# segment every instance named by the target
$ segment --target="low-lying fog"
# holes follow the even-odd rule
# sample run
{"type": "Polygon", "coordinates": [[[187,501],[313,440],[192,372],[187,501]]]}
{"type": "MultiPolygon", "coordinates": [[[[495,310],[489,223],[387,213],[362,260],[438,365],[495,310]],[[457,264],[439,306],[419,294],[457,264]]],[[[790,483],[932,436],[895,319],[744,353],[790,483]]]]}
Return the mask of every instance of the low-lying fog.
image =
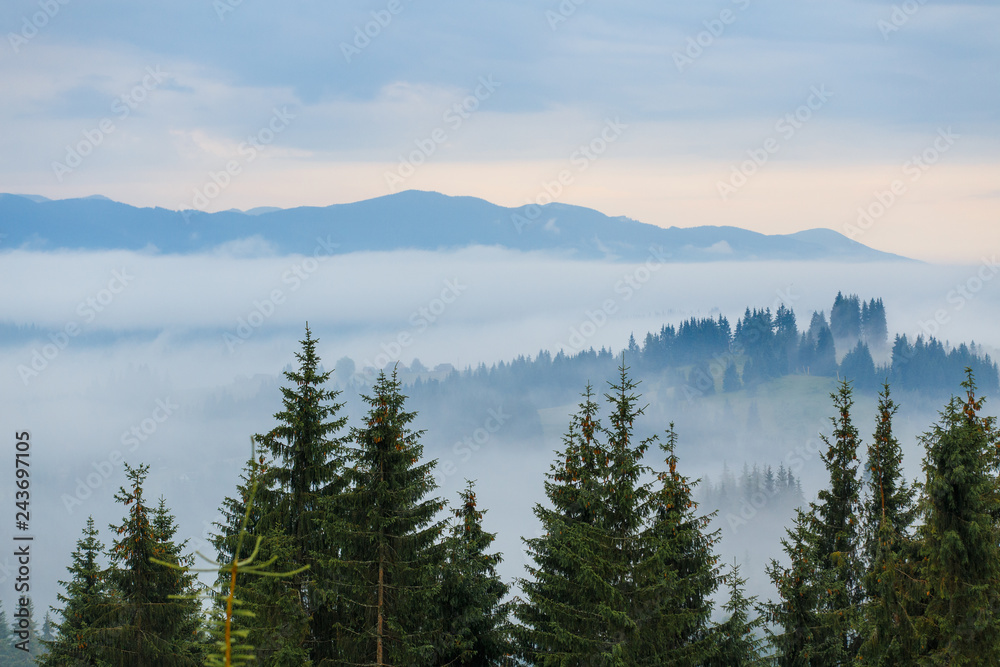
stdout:
{"type": "MultiPolygon", "coordinates": [[[[30,430],[32,443],[32,530],[37,534],[32,575],[39,617],[54,597],[87,516],[93,514],[107,541],[107,524],[123,516],[112,497],[125,478],[116,456],[151,466],[146,497],[165,496],[190,544],[211,553],[203,537],[249,454],[249,435],[268,430],[279,407],[280,371],[293,362],[307,319],[327,369],[346,356],[357,366],[403,364],[477,366],[549,349],[624,348],[632,332],[640,343],[646,332],[693,316],[726,315],[733,324],[746,307],[792,307],[801,330],[814,309],[828,311],[838,290],[884,300],[890,333],[931,334],[956,344],[976,340],[996,359],[1000,338],[996,325],[1000,294],[996,256],[972,266],[934,266],[922,264],[750,263],[668,264],[653,254],[645,265],[574,261],[481,247],[446,253],[403,252],[326,256],[260,256],[250,244],[205,256],[169,256],[123,252],[83,253],[6,252],[0,255],[0,276],[7,287],[0,296],[0,430],[11,444],[15,432],[30,430]]],[[[455,440],[436,437],[436,425],[423,420],[425,453],[455,466],[441,476],[443,496],[452,500],[466,478],[476,479],[489,530],[499,532],[497,548],[506,555],[502,573],[508,582],[524,573],[520,537],[536,534],[531,505],[543,498],[542,484],[569,407],[540,414],[544,437],[522,440],[510,424],[503,424],[474,450],[455,450],[455,440]]],[[[745,461],[778,466],[799,446],[767,437],[740,439],[729,452],[681,430],[679,454],[686,475],[719,477],[723,460],[737,474],[745,461]]],[[[778,554],[777,527],[761,525],[738,530],[722,551],[748,560],[743,572],[754,577],[753,592],[769,594],[760,574],[768,556],[778,554]]],[[[764,423],[787,418],[802,447],[828,424],[829,403],[801,407],[785,403],[761,409],[764,423]]],[[[921,455],[913,436],[927,429],[941,406],[904,407],[900,423],[910,478],[918,474],[921,455]]],[[[661,432],[678,406],[654,400],[641,427],[661,432]]],[[[813,455],[800,468],[807,501],[824,477],[821,462],[813,455]]],[[[0,598],[9,606],[13,596],[12,557],[0,556],[0,598]]],[[[873,400],[860,396],[857,423],[864,437],[872,431],[873,400]]],[[[707,404],[683,409],[716,420],[715,408],[707,404]]],[[[10,544],[11,521],[3,521],[0,538],[10,544]]],[[[12,484],[4,483],[6,506],[12,507],[12,484]]],[[[351,406],[350,423],[357,426],[362,413],[351,406]]],[[[990,397],[989,411],[995,414],[1000,397],[990,397]]],[[[593,383],[602,391],[608,378],[594,377],[593,383]]],[[[1,475],[14,477],[10,460],[1,475]]]]}

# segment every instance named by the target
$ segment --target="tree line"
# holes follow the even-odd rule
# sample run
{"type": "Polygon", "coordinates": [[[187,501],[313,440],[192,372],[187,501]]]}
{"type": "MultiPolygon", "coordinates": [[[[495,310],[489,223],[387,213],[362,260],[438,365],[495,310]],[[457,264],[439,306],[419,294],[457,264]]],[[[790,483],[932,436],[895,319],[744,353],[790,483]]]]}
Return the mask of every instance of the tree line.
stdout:
{"type": "MultiPolygon", "coordinates": [[[[672,423],[660,434],[638,435],[632,426],[645,409],[624,358],[601,398],[588,383],[545,478],[545,501],[534,508],[541,529],[524,542],[530,561],[515,598],[496,572],[502,556],[490,551],[495,535],[487,532],[471,481],[452,508],[435,494],[434,461],[426,459],[397,375],[382,373],[364,398],[367,410],[358,427],[348,429],[338,391],[329,389],[308,327],[271,431],[253,436],[260,453],[247,461],[235,492],[224,500],[214,542],[219,563],[257,561],[273,569],[274,577],[221,570],[216,588],[234,590],[235,610],[218,596],[204,597],[165,499],[150,505],[142,494],[148,467],[126,468],[128,481],[115,497],[125,512],[106,550],[91,519],[76,546],[39,664],[133,666],[227,664],[250,657],[258,665],[609,665],[842,665],[859,659],[877,664],[986,664],[1000,653],[1000,443],[993,419],[984,416],[971,369],[962,385],[966,396],[949,400],[938,423],[924,436],[924,480],[912,486],[903,479],[901,448],[891,429],[896,407],[886,383],[880,394],[874,432],[865,452],[851,417],[853,393],[846,379],[832,396],[834,414],[822,457],[830,478],[816,500],[799,509],[782,545],[786,556],[767,568],[777,592],[771,603],[746,596],[738,562],[724,568],[715,552],[720,532],[708,529],[712,516],[699,511],[695,481],[683,474],[672,423]],[[239,643],[232,662],[219,662],[221,646],[239,643]],[[722,587],[726,600],[713,622],[714,598],[722,587]],[[225,616],[226,638],[213,631],[225,616]]],[[[779,471],[747,471],[746,486],[797,492],[795,478],[779,471]]]]}
{"type": "MultiPolygon", "coordinates": [[[[849,378],[857,391],[875,395],[886,378],[897,392],[919,392],[935,400],[947,398],[947,388],[960,385],[966,368],[972,368],[984,392],[1000,392],[1000,367],[975,343],[949,347],[934,337],[898,335],[889,341],[884,302],[877,297],[865,302],[856,295],[837,294],[828,319],[824,311],[812,312],[808,327],[799,328],[794,310],[782,304],[776,310],[748,308],[733,326],[725,316],[690,318],[677,325],[663,325],[658,332],[648,332],[640,342],[633,335],[624,349],[634,372],[676,388],[685,399],[752,388],[774,379],[793,374],[849,378]]],[[[519,428],[530,428],[536,409],[569,403],[589,378],[611,376],[615,370],[617,355],[610,348],[569,351],[541,351],[534,357],[524,354],[512,360],[453,372],[445,378],[430,378],[427,373],[401,371],[415,402],[428,411],[437,403],[460,407],[459,414],[478,414],[484,405],[494,406],[501,402],[516,416],[519,428]]],[[[474,428],[472,421],[458,430],[474,428]]]]}

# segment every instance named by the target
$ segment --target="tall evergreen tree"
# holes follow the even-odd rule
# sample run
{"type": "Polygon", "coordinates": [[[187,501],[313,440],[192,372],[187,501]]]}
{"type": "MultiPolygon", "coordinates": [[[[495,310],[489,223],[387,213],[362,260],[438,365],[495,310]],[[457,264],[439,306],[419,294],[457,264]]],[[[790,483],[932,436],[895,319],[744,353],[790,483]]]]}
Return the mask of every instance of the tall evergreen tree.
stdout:
{"type": "Polygon", "coordinates": [[[829,328],[824,328],[819,331],[810,374],[818,376],[835,376],[837,369],[836,354],[833,334],[829,328]]]}
{"type": "Polygon", "coordinates": [[[917,644],[911,617],[914,611],[914,591],[912,566],[915,560],[915,546],[910,535],[910,528],[915,517],[914,490],[907,486],[902,473],[902,449],[892,430],[892,420],[899,407],[891,398],[889,384],[885,383],[879,397],[875,431],[868,449],[866,465],[870,480],[862,509],[864,548],[864,558],[867,568],[864,578],[865,605],[860,656],[864,664],[887,665],[912,664],[915,660],[917,644]]]}
{"type": "Polygon", "coordinates": [[[100,658],[102,651],[98,638],[99,630],[111,624],[111,594],[108,590],[105,570],[99,565],[99,559],[104,550],[92,517],[88,517],[83,533],[71,555],[71,563],[67,570],[71,576],[70,580],[57,582],[65,589],[65,593],[57,593],[57,599],[64,607],[56,610],[62,622],[53,623],[59,637],[47,643],[48,654],[38,663],[46,667],[73,667],[102,664],[100,658]]]}
{"type": "Polygon", "coordinates": [[[660,486],[650,497],[652,512],[651,522],[642,534],[644,557],[637,571],[636,615],[637,635],[631,654],[635,665],[683,665],[700,664],[711,656],[714,650],[710,625],[712,606],[711,597],[719,583],[719,572],[713,547],[720,533],[707,531],[714,514],[699,516],[692,495],[692,482],[679,472],[676,452],[677,436],[672,422],[664,440],[659,443],[668,469],[657,474],[660,486]]]}
{"type": "MultiPolygon", "coordinates": [[[[277,582],[266,582],[254,577],[251,586],[270,588],[279,585],[286,593],[281,599],[298,599],[301,609],[287,611],[287,623],[280,637],[273,637],[275,655],[286,655],[289,661],[301,654],[292,642],[303,640],[302,646],[313,660],[333,659],[338,653],[338,642],[333,633],[339,615],[336,589],[332,573],[320,565],[335,557],[337,547],[320,527],[325,512],[338,512],[332,505],[346,485],[343,467],[343,439],[336,434],[346,426],[346,417],[338,415],[344,404],[336,402],[341,392],[325,388],[333,371],[322,372],[316,343],[307,324],[300,352],[295,353],[299,368],[283,373],[290,386],[281,387],[283,409],[274,415],[277,425],[267,433],[254,435],[254,441],[269,457],[258,494],[260,516],[252,535],[267,536],[274,543],[262,546],[271,557],[282,554],[274,567],[283,571],[298,570],[307,565],[309,569],[277,582]],[[308,622],[308,628],[290,626],[308,622]]],[[[230,537],[239,531],[237,523],[228,527],[230,537]]],[[[234,511],[231,515],[236,522],[242,520],[242,514],[234,511]]],[[[287,608],[282,602],[277,608],[287,608]]]]}
{"type": "Polygon", "coordinates": [[[337,627],[345,663],[382,666],[393,665],[426,665],[433,659],[434,639],[441,631],[440,619],[429,618],[426,612],[433,607],[440,585],[436,578],[444,554],[438,541],[445,524],[434,516],[444,506],[440,499],[427,497],[436,488],[433,476],[434,461],[419,463],[424,451],[419,440],[422,432],[409,429],[416,413],[406,412],[396,371],[389,378],[381,371],[374,384],[371,395],[362,397],[369,406],[363,428],[353,430],[346,475],[350,485],[339,499],[331,499],[340,516],[328,511],[325,532],[334,532],[341,547],[340,556],[323,564],[336,572],[344,614],[337,627]]]}
{"type": "Polygon", "coordinates": [[[114,498],[128,509],[121,525],[111,525],[111,530],[120,537],[114,540],[111,552],[110,582],[119,594],[116,612],[119,624],[101,631],[98,641],[108,644],[107,662],[120,667],[200,665],[202,661],[202,648],[199,644],[199,607],[197,599],[189,599],[196,593],[193,575],[152,563],[150,558],[181,565],[191,560],[181,553],[185,543],[175,544],[171,541],[177,529],[163,502],[154,509],[145,504],[143,485],[149,469],[145,464],[134,468],[125,463],[125,469],[130,488],[122,487],[114,498]],[[185,599],[174,599],[170,596],[185,596],[185,599]]]}
{"type": "Polygon", "coordinates": [[[861,601],[861,580],[864,570],[859,542],[860,526],[856,518],[859,514],[861,482],[857,465],[858,433],[851,417],[853,398],[850,383],[843,379],[836,393],[831,394],[837,414],[830,419],[833,426],[832,441],[822,434],[821,438],[828,449],[820,455],[829,474],[829,488],[820,490],[817,503],[812,506],[819,585],[826,590],[826,595],[820,595],[819,608],[822,634],[817,638],[817,657],[838,662],[853,660],[857,653],[860,641],[857,628],[859,606],[861,601]]]}
{"type": "Polygon", "coordinates": [[[468,482],[465,490],[460,493],[460,506],[452,511],[455,521],[445,542],[445,560],[443,564],[442,581],[437,612],[445,624],[436,653],[435,664],[450,665],[457,667],[490,667],[509,663],[512,653],[509,622],[510,604],[501,602],[508,592],[508,586],[501,581],[496,570],[502,559],[501,555],[486,553],[495,539],[495,534],[484,532],[482,525],[483,511],[478,509],[473,482],[468,482]]]}
{"type": "Polygon", "coordinates": [[[542,535],[523,540],[533,561],[527,568],[530,577],[519,582],[526,598],[514,610],[522,625],[515,628],[519,652],[524,660],[539,667],[605,664],[605,655],[610,652],[611,640],[599,614],[598,607],[607,585],[601,563],[593,557],[604,537],[601,528],[603,493],[602,471],[608,456],[606,446],[598,440],[602,430],[590,384],[588,385],[576,414],[572,417],[560,451],[547,476],[545,492],[549,505],[535,504],[534,512],[541,524],[542,535]]]}
{"type": "Polygon", "coordinates": [[[649,485],[640,481],[650,470],[641,462],[650,445],[658,439],[654,436],[639,440],[634,433],[634,423],[645,411],[639,404],[638,384],[631,379],[623,355],[618,371],[618,379],[604,396],[610,408],[610,413],[602,430],[606,441],[606,457],[603,468],[602,500],[598,506],[603,510],[598,519],[604,538],[596,543],[603,549],[594,556],[604,562],[605,581],[608,587],[600,609],[610,642],[610,650],[605,653],[612,665],[626,654],[628,645],[640,630],[637,624],[642,622],[631,608],[638,595],[637,569],[644,558],[642,533],[651,510],[649,485]]]}
{"type": "Polygon", "coordinates": [[[976,387],[971,370],[967,370],[967,378],[962,384],[966,391],[965,399],[952,398],[941,415],[941,419],[923,439],[926,448],[922,505],[923,522],[919,529],[922,561],[921,577],[925,585],[926,609],[916,624],[923,644],[921,663],[931,665],[996,664],[1000,649],[1000,534],[997,521],[1000,516],[1000,494],[998,490],[998,439],[994,418],[981,415],[983,399],[976,396],[976,387]]]}
{"type": "Polygon", "coordinates": [[[768,629],[769,643],[773,650],[776,663],[781,667],[808,667],[812,665],[831,664],[817,660],[817,641],[820,622],[817,612],[820,592],[817,585],[817,561],[812,515],[798,508],[791,528],[786,528],[786,537],[781,539],[782,548],[790,562],[786,568],[772,558],[767,568],[767,573],[777,588],[778,600],[764,604],[768,620],[775,626],[773,630],[768,629]]]}
{"type": "Polygon", "coordinates": [[[731,359],[726,366],[723,377],[723,391],[728,393],[738,391],[741,387],[741,381],[735,364],[731,359]]]}
{"type": "Polygon", "coordinates": [[[762,637],[764,618],[755,614],[756,596],[747,597],[745,593],[746,579],[741,577],[738,563],[734,562],[731,570],[725,577],[725,582],[729,590],[729,597],[723,608],[727,619],[713,628],[714,649],[711,657],[704,663],[706,667],[757,667],[766,664],[763,657],[764,641],[762,637]]]}
{"type": "MultiPolygon", "coordinates": [[[[245,644],[253,647],[256,664],[266,667],[307,667],[312,664],[309,654],[309,620],[300,596],[301,584],[288,577],[257,576],[237,573],[234,595],[241,603],[241,610],[250,613],[237,615],[231,623],[235,629],[247,632],[245,644]]],[[[227,497],[219,509],[224,521],[215,525],[219,532],[212,537],[219,563],[230,563],[236,558],[244,560],[250,557],[257,542],[256,538],[261,538],[255,562],[262,563],[273,559],[280,564],[294,563],[297,552],[295,541],[278,526],[262,527],[263,511],[258,499],[260,486],[268,474],[264,456],[257,460],[249,459],[241,475],[236,498],[227,497]],[[240,544],[239,531],[245,515],[247,536],[240,544]],[[259,490],[247,516],[247,504],[255,487],[259,490]]],[[[223,590],[230,586],[231,571],[219,574],[217,585],[223,590]]],[[[216,600],[215,615],[225,613],[222,600],[216,600]]]]}

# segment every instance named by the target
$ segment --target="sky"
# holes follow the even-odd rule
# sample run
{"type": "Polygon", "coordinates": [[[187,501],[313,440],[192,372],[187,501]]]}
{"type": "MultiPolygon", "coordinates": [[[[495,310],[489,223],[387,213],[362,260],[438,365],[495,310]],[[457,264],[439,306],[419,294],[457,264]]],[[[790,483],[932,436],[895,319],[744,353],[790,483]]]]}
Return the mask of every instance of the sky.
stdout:
{"type": "Polygon", "coordinates": [[[507,206],[552,200],[577,204],[663,226],[732,225],[775,234],[827,226],[873,247],[933,262],[978,264],[987,249],[1000,247],[1000,133],[997,126],[1000,107],[1000,6],[987,2],[763,1],[737,0],[691,3],[572,0],[417,3],[410,0],[267,3],[256,0],[183,0],[155,5],[109,0],[95,5],[77,0],[6,0],[0,10],[0,191],[64,198],[101,194],[132,205],[204,210],[345,203],[412,188],[479,197],[507,206]]]}

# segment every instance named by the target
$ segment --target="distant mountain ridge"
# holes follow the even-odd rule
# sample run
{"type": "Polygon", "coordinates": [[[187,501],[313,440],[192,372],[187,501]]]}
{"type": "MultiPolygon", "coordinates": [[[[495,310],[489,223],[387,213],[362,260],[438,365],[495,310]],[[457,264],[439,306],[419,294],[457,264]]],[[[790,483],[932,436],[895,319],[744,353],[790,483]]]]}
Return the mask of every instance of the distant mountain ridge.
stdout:
{"type": "Polygon", "coordinates": [[[557,203],[507,208],[473,197],[453,197],[434,192],[410,191],[347,204],[283,209],[260,207],[245,212],[234,210],[211,213],[135,207],[98,196],[53,201],[40,196],[0,194],[0,236],[4,248],[21,247],[39,250],[68,249],[150,249],[171,254],[203,252],[240,239],[259,238],[277,253],[312,253],[319,247],[338,253],[411,249],[434,251],[475,246],[497,246],[522,251],[543,251],[576,258],[639,261],[651,258],[651,248],[677,262],[774,260],[913,261],[903,257],[874,250],[827,229],[812,229],[788,235],[767,235],[734,227],[663,228],[622,217],[610,217],[593,209],[557,203]]]}

